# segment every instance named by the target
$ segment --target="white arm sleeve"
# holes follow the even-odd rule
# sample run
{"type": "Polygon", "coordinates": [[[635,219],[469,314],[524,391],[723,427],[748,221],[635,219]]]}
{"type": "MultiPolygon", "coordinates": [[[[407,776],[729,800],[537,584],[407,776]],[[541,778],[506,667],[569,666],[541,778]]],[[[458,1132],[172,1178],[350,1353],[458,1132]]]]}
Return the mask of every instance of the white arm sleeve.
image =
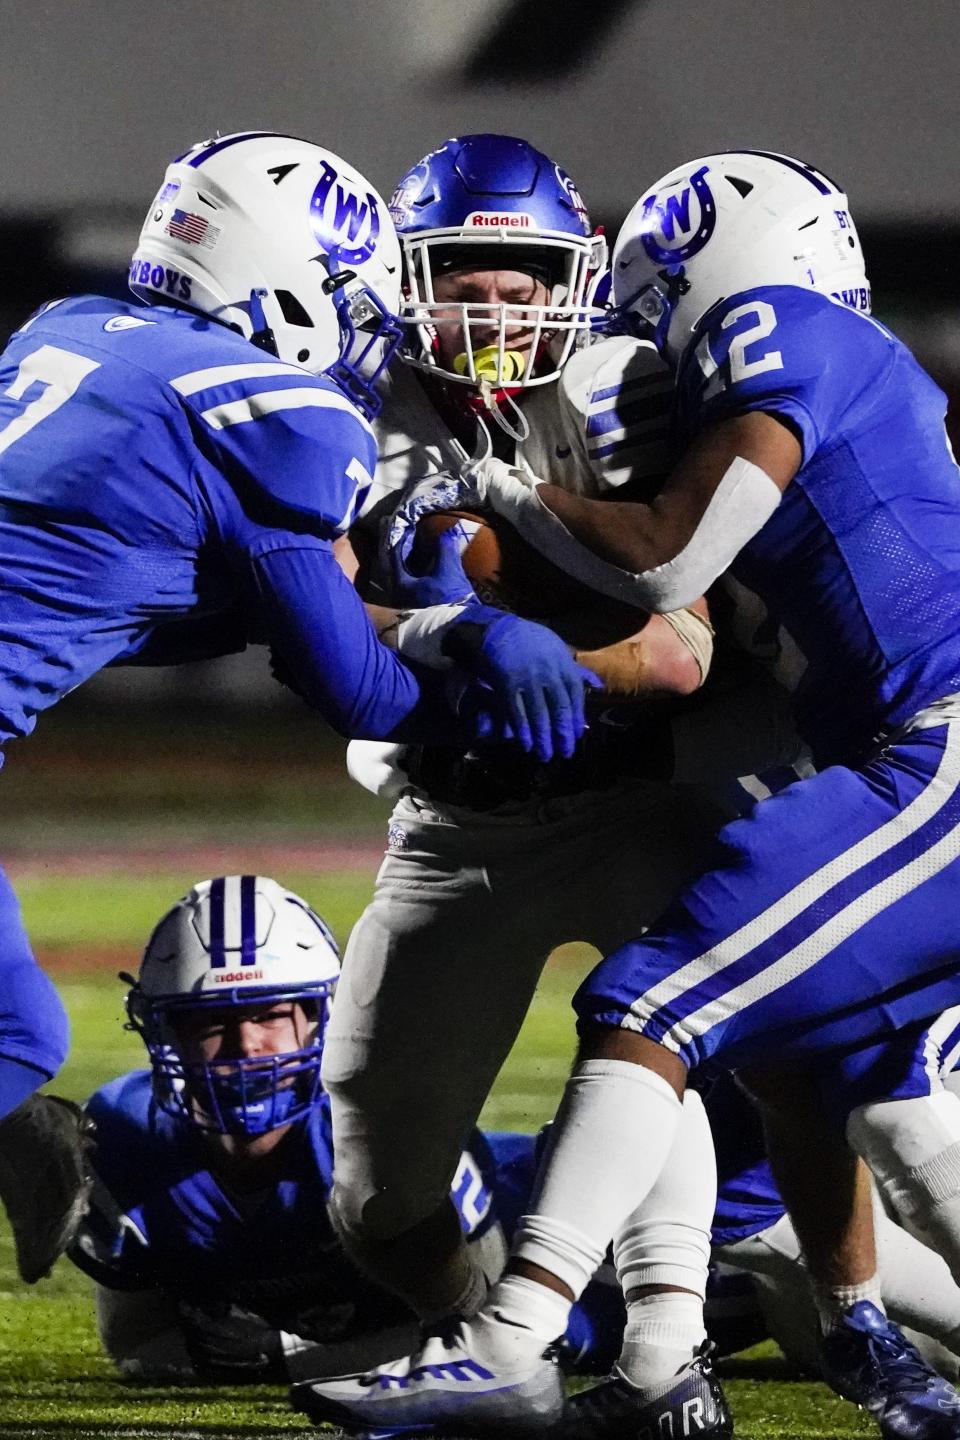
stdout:
{"type": "Polygon", "coordinates": [[[467,601],[436,605],[402,612],[398,623],[396,650],[401,656],[435,669],[450,669],[454,662],[442,652],[442,642],[448,631],[462,619],[467,601]]]}
{"type": "Polygon", "coordinates": [[[782,492],[764,470],[739,456],[730,463],[689,541],[671,561],[642,572],[630,572],[600,558],[572,536],[563,523],[542,503],[537,494],[538,483],[498,462],[486,462],[482,468],[486,502],[554,563],[592,589],[629,604],[658,613],[683,609],[703,594],[751,538],[758,533],[779,505],[782,492]]]}

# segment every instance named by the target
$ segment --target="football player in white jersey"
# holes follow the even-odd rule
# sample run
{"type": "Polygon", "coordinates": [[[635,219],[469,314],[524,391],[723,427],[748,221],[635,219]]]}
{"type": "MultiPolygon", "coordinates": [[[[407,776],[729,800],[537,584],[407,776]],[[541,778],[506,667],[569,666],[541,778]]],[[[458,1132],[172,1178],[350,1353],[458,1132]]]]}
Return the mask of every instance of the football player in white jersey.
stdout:
{"type": "MultiPolygon", "coordinates": [[[[483,1294],[483,1279],[472,1269],[447,1198],[451,1170],[522,1021],[547,956],[559,943],[584,939],[600,948],[651,923],[700,854],[720,818],[717,806],[690,787],[672,785],[676,739],[667,710],[634,708],[633,721],[594,719],[588,745],[568,766],[531,766],[510,751],[488,758],[451,749],[385,754],[372,746],[351,747],[351,772],[378,791],[398,796],[376,894],[352,934],[323,1062],[337,1139],[336,1215],[342,1234],[373,1275],[397,1289],[424,1316],[475,1310],[483,1294]],[[415,1133],[408,1124],[412,1106],[420,1117],[415,1133]]],[[[604,261],[603,238],[592,234],[579,193],[558,166],[523,140],[480,134],[449,141],[409,171],[395,194],[391,210],[404,247],[414,332],[405,366],[394,367],[378,425],[377,511],[389,513],[417,481],[459,472],[465,454],[496,452],[578,494],[652,493],[667,464],[665,420],[672,380],[651,346],[626,337],[589,345],[590,299],[604,261]]],[[[670,1170],[620,1248],[621,1276],[644,1303],[633,1314],[622,1359],[632,1374],[656,1385],[692,1362],[717,1434],[725,1423],[698,1351],[714,1186],[710,1135],[698,1097],[690,1096],[670,1170]]],[[[711,661],[712,635],[701,606],[651,620],[634,644],[644,667],[633,698],[656,691],[685,695],[700,687],[711,661]]],[[[754,767],[730,755],[729,773],[754,767]]]]}

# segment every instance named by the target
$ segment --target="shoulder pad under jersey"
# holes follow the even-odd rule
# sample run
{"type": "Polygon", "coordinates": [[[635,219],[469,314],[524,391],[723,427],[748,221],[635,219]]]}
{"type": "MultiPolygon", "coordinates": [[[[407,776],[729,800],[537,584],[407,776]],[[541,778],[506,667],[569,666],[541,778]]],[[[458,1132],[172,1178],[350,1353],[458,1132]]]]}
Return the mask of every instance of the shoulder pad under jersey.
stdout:
{"type": "Polygon", "coordinates": [[[670,421],[674,391],[673,375],[650,343],[624,336],[602,340],[574,355],[564,368],[560,382],[560,405],[568,431],[576,427],[583,438],[586,456],[600,490],[612,489],[637,478],[662,477],[670,469],[670,421]]]}

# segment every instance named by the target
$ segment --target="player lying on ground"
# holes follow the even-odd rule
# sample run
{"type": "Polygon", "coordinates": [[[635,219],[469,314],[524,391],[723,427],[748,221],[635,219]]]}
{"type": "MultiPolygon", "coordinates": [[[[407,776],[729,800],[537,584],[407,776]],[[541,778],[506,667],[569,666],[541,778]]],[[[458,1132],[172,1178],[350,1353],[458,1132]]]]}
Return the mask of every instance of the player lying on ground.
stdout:
{"type": "MultiPolygon", "coordinates": [[[[301,899],[266,877],[229,876],[199,883],[157,924],[128,997],[128,1012],[147,1045],[152,1069],[133,1071],[106,1084],[86,1106],[97,1127],[95,1193],[70,1257],[96,1280],[100,1333],[106,1350],[125,1373],[154,1382],[199,1378],[246,1382],[295,1379],[371,1364],[400,1355],[416,1341],[419,1325],[406,1303],[369,1280],[345,1256],[328,1219],[333,1160],[330,1108],[318,1078],[328,1015],[340,968],[336,947],[324,921],[301,899]]],[[[534,1136],[474,1133],[456,1168],[451,1199],[475,1261],[492,1282],[502,1269],[513,1224],[526,1205],[534,1169],[534,1136]]],[[[572,1315],[565,1352],[583,1373],[600,1374],[617,1350],[623,1318],[617,1286],[597,1280],[572,1315]]],[[[408,1099],[407,1130],[417,1126],[416,1097],[408,1099]]]]}
{"type": "MultiPolygon", "coordinates": [[[[369,787],[400,797],[389,822],[389,850],[373,898],[351,937],[323,1064],[337,1138],[336,1218],[345,1242],[369,1273],[403,1294],[422,1317],[477,1308],[486,1290],[448,1199],[452,1174],[491,1085],[516,1035],[548,954],[564,941],[586,940],[605,952],[648,925],[695,866],[724,815],[712,794],[669,783],[682,750],[714,781],[762,763],[763,753],[732,755],[757,740],[723,710],[711,726],[673,715],[662,697],[697,690],[711,665],[712,637],[700,614],[687,611],[652,619],[630,645],[634,664],[620,704],[607,694],[593,709],[590,729],[574,760],[537,765],[507,745],[485,753],[447,745],[384,755],[378,747],[351,746],[351,769],[369,787]],[[407,1122],[414,1065],[418,1116],[414,1133],[407,1122]]],[[[438,575],[412,580],[372,564],[381,515],[387,525],[407,488],[426,477],[457,473],[463,454],[491,448],[577,494],[650,495],[665,468],[671,376],[651,344],[623,336],[580,350],[570,342],[586,338],[587,304],[603,253],[573,183],[548,157],[514,136],[479,135],[450,140],[411,169],[393,199],[417,330],[390,378],[377,422],[379,503],[351,531],[362,557],[361,585],[380,598],[451,599],[467,587],[458,570],[452,591],[432,594],[438,575]]],[[[631,1373],[657,1381],[693,1358],[704,1340],[702,1313],[715,1189],[710,1143],[699,1104],[689,1106],[669,1177],[651,1201],[659,1220],[637,1231],[629,1262],[649,1301],[633,1315],[628,1339],[631,1373]]],[[[528,552],[497,598],[522,602],[563,630],[624,624],[624,607],[606,605],[528,552]]]]}
{"type": "MultiPolygon", "coordinates": [[[[433,675],[423,679],[381,645],[333,557],[331,543],[363,510],[377,456],[368,417],[377,406],[371,385],[398,343],[399,248],[386,208],[362,176],[329,151],[285,136],[257,133],[223,137],[193,148],[171,165],[144,225],[130,273],[132,288],[152,309],[91,296],[50,303],[15,333],[0,360],[0,744],[31,731],[37,715],[109,662],[168,663],[241,648],[249,638],[266,641],[295,688],[345,735],[451,738],[511,730],[544,756],[570,752],[583,727],[583,673],[555,636],[478,605],[446,632],[449,650],[477,676],[458,697],[433,675]]],[[[47,1273],[77,1220],[86,1185],[76,1117],[68,1105],[32,1094],[59,1069],[67,1047],[67,1021],[58,997],[35,963],[11,888],[0,872],[0,1193],[13,1225],[19,1271],[29,1281],[47,1273]]]]}
{"type": "MultiPolygon", "coordinates": [[[[231,877],[200,883],[161,920],[151,938],[127,1003],[150,1054],[151,1070],[133,1071],[106,1084],[87,1105],[98,1126],[93,1203],[70,1254],[97,1282],[98,1321],[104,1348],[125,1374],[151,1383],[298,1381],[320,1373],[378,1364],[404,1352],[417,1338],[417,1323],[408,1306],[358,1272],[339,1248],[327,1216],[333,1163],[329,1103],[317,1080],[326,1024],[339,969],[336,947],[323,921],[305,902],[265,877],[231,877]]],[[[759,1126],[744,1096],[721,1084],[706,1102],[714,1125],[721,1121],[721,1197],[714,1228],[715,1259],[757,1274],[764,1314],[747,1292],[738,1291],[735,1317],[727,1280],[707,1298],[709,1332],[723,1354],[764,1336],[764,1315],[789,1357],[809,1365],[815,1333],[812,1301],[783,1210],[763,1162],[759,1126]]],[[[536,1167],[535,1136],[474,1133],[456,1171],[451,1196],[470,1249],[491,1281],[499,1275],[514,1226],[528,1204],[536,1167]]],[[[885,1244],[887,1298],[899,1315],[958,1348],[960,1294],[937,1259],[892,1225],[885,1244]]],[[[572,1311],[562,1349],[567,1370],[603,1374],[619,1353],[624,1313],[614,1274],[603,1267],[572,1311]]]]}
{"type": "Polygon", "coordinates": [[[649,332],[677,374],[676,426],[687,448],[653,502],[596,503],[488,461],[460,485],[438,484],[407,503],[405,521],[412,526],[430,505],[491,505],[568,570],[610,594],[662,611],[688,602],[724,573],[745,628],[769,630],[796,659],[798,723],[822,768],[722,831],[716,859],[645,936],[608,956],[577,993],[582,1048],[559,1115],[532,1214],[521,1223],[507,1274],[476,1317],[397,1365],[382,1383],[347,1381],[318,1387],[314,1413],[359,1427],[433,1425],[462,1431],[559,1424],[575,1435],[633,1434],[647,1400],[622,1376],[564,1406],[559,1381],[543,1353],[631,1205],[657,1183],[675,1141],[687,1071],[709,1059],[725,1068],[752,1066],[751,1085],[764,1091],[773,1164],[818,1288],[824,1373],[839,1392],[870,1408],[887,1436],[960,1436],[960,1400],[912,1353],[882,1313],[866,1188],[850,1151],[829,1129],[811,1077],[818,1055],[874,1042],[895,1028],[932,1018],[960,996],[955,964],[960,842],[957,694],[960,684],[960,493],[956,467],[943,438],[944,398],[891,334],[856,309],[869,299],[847,198],[822,173],[789,158],[739,151],[685,165],[650,189],[627,219],[614,256],[613,285],[621,320],[649,332]],[[431,1365],[477,1364],[485,1375],[454,1386],[430,1369],[431,1365]]]}

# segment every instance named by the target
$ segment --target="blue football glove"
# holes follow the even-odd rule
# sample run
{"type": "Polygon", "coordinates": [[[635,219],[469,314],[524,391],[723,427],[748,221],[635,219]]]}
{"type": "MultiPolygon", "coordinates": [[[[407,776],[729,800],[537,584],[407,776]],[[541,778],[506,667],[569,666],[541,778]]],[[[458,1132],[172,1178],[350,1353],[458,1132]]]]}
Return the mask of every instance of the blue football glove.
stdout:
{"type": "Polygon", "coordinates": [[[452,631],[447,651],[453,658],[470,662],[478,679],[489,686],[505,710],[512,730],[525,751],[533,751],[539,760],[546,762],[558,755],[569,759],[585,729],[585,687],[601,688],[601,682],[588,670],[578,664],[564,642],[549,629],[512,615],[502,615],[494,620],[475,625],[467,619],[452,631]]]}
{"type": "Polygon", "coordinates": [[[444,475],[431,477],[418,483],[394,513],[384,530],[384,547],[387,553],[380,558],[387,561],[387,570],[393,565],[395,555],[405,568],[414,542],[418,524],[427,515],[452,509],[475,510],[482,505],[485,488],[475,471],[459,476],[444,475]]]}
{"type": "Polygon", "coordinates": [[[463,568],[462,553],[469,539],[460,521],[437,536],[435,547],[435,562],[430,573],[416,574],[409,569],[409,550],[392,549],[387,553],[391,577],[390,597],[393,604],[413,609],[477,599],[463,568]]]}
{"type": "Polygon", "coordinates": [[[389,555],[397,551],[406,565],[414,542],[417,527],[424,516],[453,509],[472,511],[494,510],[516,528],[518,512],[528,506],[536,484],[532,476],[493,457],[488,457],[457,476],[445,475],[432,476],[416,484],[384,527],[381,548],[381,562],[389,573],[389,555]]]}

